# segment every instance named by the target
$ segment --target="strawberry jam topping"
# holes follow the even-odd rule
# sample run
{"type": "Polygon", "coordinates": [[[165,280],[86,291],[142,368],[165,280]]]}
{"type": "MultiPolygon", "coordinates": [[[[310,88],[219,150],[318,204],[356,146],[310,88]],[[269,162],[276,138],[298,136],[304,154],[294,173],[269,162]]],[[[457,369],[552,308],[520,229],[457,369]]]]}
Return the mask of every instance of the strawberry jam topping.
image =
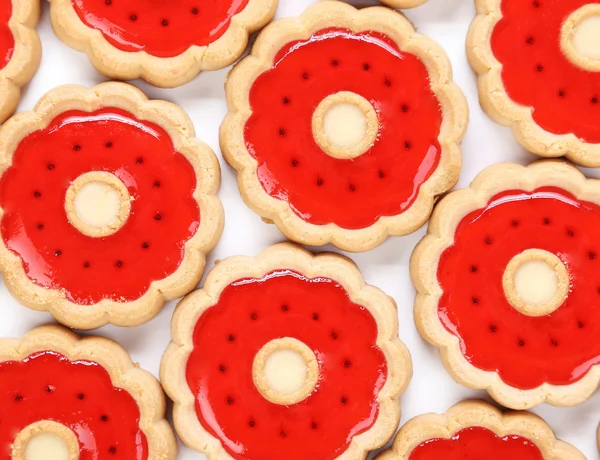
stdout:
{"type": "Polygon", "coordinates": [[[195,328],[193,338],[194,348],[188,360],[186,374],[188,385],[196,399],[196,413],[204,428],[219,439],[229,454],[236,459],[255,460],[304,460],[309,458],[325,460],[337,458],[346,450],[353,437],[371,428],[378,416],[379,406],[377,396],[386,381],[387,365],[382,351],[376,346],[377,326],[371,314],[362,306],[352,303],[344,289],[333,281],[325,278],[308,279],[294,272],[285,270],[271,273],[261,279],[243,279],[228,286],[222,293],[217,304],[202,314],[195,328]],[[288,406],[274,404],[263,398],[253,383],[252,367],[255,356],[266,343],[281,337],[290,337],[300,340],[313,350],[319,363],[319,383],[309,397],[298,403],[288,406]]]}
{"type": "Polygon", "coordinates": [[[21,362],[9,361],[0,363],[0,460],[10,460],[11,445],[20,431],[37,421],[50,420],[62,424],[71,429],[80,443],[80,460],[104,460],[113,459],[144,460],[148,458],[148,448],[146,438],[139,426],[140,411],[133,397],[123,389],[115,388],[107,371],[97,363],[88,361],[71,361],[59,354],[51,351],[45,351],[30,356],[21,362]]]}
{"type": "Polygon", "coordinates": [[[195,233],[200,224],[199,208],[192,195],[196,185],[194,170],[185,157],[176,151],[168,134],[160,126],[135,119],[131,114],[112,108],[106,108],[93,113],[71,111],[61,114],[44,129],[34,132],[23,139],[14,153],[11,166],[4,174],[0,182],[0,204],[4,212],[1,224],[2,237],[7,247],[22,258],[25,272],[32,281],[45,288],[62,290],[69,300],[81,304],[94,304],[105,298],[119,301],[131,301],[139,298],[147,291],[153,281],[165,278],[176,270],[184,257],[185,244],[195,233]],[[121,229],[112,235],[100,238],[86,236],[69,223],[65,209],[65,197],[71,182],[81,175],[91,171],[105,171],[113,174],[123,182],[132,198],[130,215],[121,229]]]}
{"type": "Polygon", "coordinates": [[[543,460],[543,456],[537,446],[529,440],[520,436],[510,435],[500,438],[491,431],[481,427],[469,427],[458,432],[450,439],[431,439],[416,447],[410,455],[409,460],[479,460],[483,459],[490,460],[503,460],[507,459],[524,460],[543,460]]]}
{"type": "Polygon", "coordinates": [[[443,292],[438,309],[439,316],[448,331],[460,338],[462,353],[472,365],[482,370],[496,372],[505,383],[523,390],[535,388],[544,383],[567,385],[579,380],[595,365],[600,365],[600,316],[596,313],[600,295],[600,206],[579,200],[562,189],[547,187],[529,193],[521,191],[508,191],[494,197],[486,207],[473,212],[462,219],[456,230],[453,244],[443,253],[439,263],[438,278],[443,292]],[[504,292],[502,280],[505,269],[513,257],[530,248],[538,248],[554,254],[566,265],[571,284],[568,296],[562,305],[550,315],[535,317],[522,314],[510,305],[504,292]]]}
{"type": "Polygon", "coordinates": [[[259,179],[265,191],[275,198],[289,202],[295,213],[305,221],[319,225],[333,223],[348,229],[358,229],[370,226],[383,216],[394,216],[406,211],[416,200],[420,188],[438,166],[440,155],[438,140],[442,118],[439,103],[432,91],[426,67],[416,56],[403,52],[386,36],[373,32],[353,33],[347,30],[329,29],[318,32],[308,40],[290,43],[280,50],[271,68],[256,79],[250,91],[250,101],[253,112],[245,127],[245,140],[248,151],[257,159],[259,179]],[[352,160],[336,159],[325,153],[315,141],[312,129],[313,113],[323,98],[342,91],[353,92],[365,98],[376,110],[379,120],[379,131],[375,143],[366,153],[352,160]]]}
{"type": "Polygon", "coordinates": [[[564,22],[571,14],[583,6],[594,2],[587,0],[542,1],[534,0],[502,0],[502,18],[495,27],[491,42],[494,55],[502,65],[502,78],[509,97],[517,103],[533,108],[533,117],[536,123],[549,132],[556,134],[564,134],[573,133],[579,138],[591,143],[600,143],[600,72],[590,72],[576,66],[563,53],[560,43],[561,30],[564,22]]]}
{"type": "Polygon", "coordinates": [[[14,40],[12,32],[9,27],[9,23],[12,13],[12,0],[0,0],[0,70],[2,70],[8,63],[11,59],[14,51],[14,40]]]}
{"type": "Polygon", "coordinates": [[[110,43],[120,50],[127,52],[144,51],[154,56],[165,58],[178,56],[193,46],[206,46],[214,42],[224,34],[230,26],[233,17],[245,8],[249,0],[76,0],[71,0],[74,8],[80,18],[88,27],[99,30],[110,43]]]}

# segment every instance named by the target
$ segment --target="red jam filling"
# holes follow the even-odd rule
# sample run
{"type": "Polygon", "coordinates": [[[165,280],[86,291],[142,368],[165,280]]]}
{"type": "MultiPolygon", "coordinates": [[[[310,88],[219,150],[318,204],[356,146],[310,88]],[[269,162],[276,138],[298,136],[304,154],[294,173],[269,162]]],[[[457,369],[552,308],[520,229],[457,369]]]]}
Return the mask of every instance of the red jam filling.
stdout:
{"type": "Polygon", "coordinates": [[[246,7],[249,0],[79,0],[71,0],[74,8],[82,22],[89,27],[100,31],[111,44],[120,50],[127,52],[145,51],[151,55],[163,58],[175,57],[183,53],[192,46],[206,46],[214,42],[224,34],[230,26],[232,18],[246,7]]]}
{"type": "Polygon", "coordinates": [[[152,123],[135,119],[131,114],[111,107],[92,113],[71,111],[60,115],[44,129],[32,133],[22,140],[15,151],[12,164],[0,180],[0,205],[4,211],[1,223],[2,238],[9,249],[21,257],[27,276],[43,288],[63,290],[69,300],[81,304],[94,304],[105,298],[117,301],[130,301],[140,298],[155,280],[161,280],[176,271],[184,256],[185,244],[195,233],[200,224],[199,208],[192,195],[197,183],[192,166],[183,155],[175,151],[171,139],[163,129],[152,123]],[[72,181],[89,171],[106,171],[114,174],[123,182],[134,199],[128,220],[119,231],[107,237],[97,238],[86,236],[69,223],[65,209],[65,195],[72,181]]]}
{"type": "Polygon", "coordinates": [[[519,104],[533,108],[533,117],[536,123],[549,132],[556,134],[566,134],[571,133],[589,143],[600,143],[600,73],[587,71],[574,65],[563,53],[560,44],[560,37],[562,25],[569,15],[581,7],[594,2],[587,0],[542,1],[538,0],[502,0],[502,18],[494,29],[491,42],[494,55],[503,66],[502,78],[509,97],[519,104]]]}
{"type": "Polygon", "coordinates": [[[520,436],[510,435],[500,438],[491,431],[481,427],[469,427],[458,432],[450,439],[431,439],[416,447],[410,455],[409,460],[491,460],[504,460],[508,459],[523,460],[543,460],[543,456],[537,446],[529,440],[520,436]]]}
{"type": "Polygon", "coordinates": [[[14,51],[14,38],[12,32],[9,27],[9,23],[12,13],[12,0],[0,0],[0,70],[2,70],[8,63],[11,59],[14,51]]]}
{"type": "Polygon", "coordinates": [[[387,367],[384,355],[376,345],[377,327],[374,319],[365,308],[351,302],[345,290],[333,281],[325,278],[308,279],[292,271],[278,271],[259,279],[244,279],[230,285],[223,291],[217,304],[206,311],[198,320],[193,337],[194,349],[189,358],[186,372],[187,382],[196,400],[196,413],[204,428],[220,440],[225,448],[235,459],[254,460],[304,460],[311,458],[325,460],[337,458],[347,448],[353,437],[369,429],[377,418],[379,406],[377,396],[386,381],[387,367]],[[277,405],[263,398],[253,383],[252,368],[254,357],[267,342],[282,337],[293,337],[303,342],[314,351],[319,363],[320,382],[309,398],[290,406],[277,405]]]}
{"type": "Polygon", "coordinates": [[[600,296],[600,207],[592,203],[579,201],[567,192],[557,188],[542,188],[530,193],[519,191],[507,191],[493,198],[486,207],[473,212],[462,219],[455,233],[454,244],[443,253],[438,267],[438,279],[444,293],[439,301],[438,314],[448,331],[460,338],[462,352],[471,364],[482,370],[497,372],[505,383],[520,389],[533,389],[544,383],[567,385],[579,380],[595,365],[600,364],[600,316],[596,313],[600,296]],[[571,289],[563,305],[550,315],[537,317],[523,315],[509,304],[504,293],[502,278],[509,261],[515,256],[529,248],[538,248],[556,254],[566,266],[571,280],[571,289]]]}
{"type": "Polygon", "coordinates": [[[264,190],[271,196],[288,202],[297,215],[307,222],[319,225],[334,223],[349,230],[369,227],[381,217],[401,214],[414,204],[421,186],[437,168],[441,152],[438,140],[442,118],[439,103],[431,89],[427,69],[417,57],[403,52],[386,36],[372,32],[353,34],[347,30],[330,30],[320,31],[307,40],[287,44],[278,54],[271,69],[257,78],[250,91],[250,101],[253,112],[245,127],[245,140],[248,150],[258,161],[258,175],[264,190]],[[351,91],[366,98],[377,111],[380,123],[378,137],[372,148],[364,154],[352,160],[335,159],[324,152],[315,141],[312,130],[312,115],[323,98],[341,91],[351,91]]]}
{"type": "Polygon", "coordinates": [[[20,431],[38,421],[51,420],[64,425],[71,429],[80,442],[80,460],[90,460],[119,458],[133,460],[144,460],[148,458],[147,440],[139,426],[140,414],[137,404],[131,395],[123,389],[114,387],[106,370],[95,362],[85,361],[70,361],[58,353],[47,351],[32,355],[21,362],[9,361],[0,363],[0,460],[11,460],[11,445],[20,431]]]}

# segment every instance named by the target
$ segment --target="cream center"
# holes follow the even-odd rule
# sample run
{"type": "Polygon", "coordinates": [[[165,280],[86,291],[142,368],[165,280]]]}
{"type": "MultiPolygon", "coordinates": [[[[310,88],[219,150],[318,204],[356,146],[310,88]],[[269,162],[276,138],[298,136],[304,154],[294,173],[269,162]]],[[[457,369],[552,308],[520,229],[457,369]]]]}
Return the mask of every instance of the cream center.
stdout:
{"type": "Polygon", "coordinates": [[[286,337],[273,340],[264,345],[254,358],[253,367],[253,380],[257,389],[264,398],[273,403],[283,405],[290,405],[295,404],[307,398],[317,386],[319,374],[318,364],[315,354],[306,344],[294,338],[286,337]]]}
{"type": "Polygon", "coordinates": [[[566,57],[576,66],[582,69],[593,72],[600,72],[600,3],[588,3],[577,10],[567,17],[562,26],[560,38],[561,49],[566,57]]]}
{"type": "Polygon", "coordinates": [[[297,351],[290,349],[278,349],[267,358],[264,369],[266,384],[274,391],[283,395],[293,394],[302,388],[306,380],[306,376],[308,371],[307,364],[302,355],[297,351]]]}
{"type": "Polygon", "coordinates": [[[568,295],[570,287],[570,278],[565,264],[553,253],[539,249],[528,249],[513,257],[507,266],[502,279],[505,295],[510,304],[518,311],[528,316],[542,316],[551,314],[563,304],[568,295]]]}
{"type": "Polygon", "coordinates": [[[600,59],[600,13],[596,14],[590,15],[581,20],[574,30],[573,39],[574,46],[577,52],[584,56],[595,59],[600,59]]]}
{"type": "Polygon", "coordinates": [[[104,182],[94,181],[87,183],[80,188],[75,197],[75,211],[78,217],[85,223],[93,227],[100,228],[113,225],[118,221],[121,201],[120,196],[117,190],[104,182]]]}
{"type": "Polygon", "coordinates": [[[354,147],[362,142],[366,135],[367,129],[367,119],[365,114],[357,105],[350,103],[339,103],[331,106],[325,113],[323,124],[324,133],[327,138],[335,147],[344,149],[354,147]]]}
{"type": "Polygon", "coordinates": [[[74,432],[68,426],[49,420],[41,420],[26,427],[17,434],[13,442],[11,449],[11,456],[12,460],[78,460],[80,457],[80,451],[79,442],[74,432]]]}
{"type": "Polygon", "coordinates": [[[356,93],[343,91],[328,96],[321,101],[313,114],[312,123],[313,136],[320,148],[328,155],[338,159],[353,159],[367,152],[376,141],[379,128],[378,116],[372,105],[368,100],[356,93]]]}
{"type": "Polygon", "coordinates": [[[100,171],[94,171],[83,174],[73,181],[67,192],[65,199],[65,209],[70,223],[85,235],[93,237],[104,237],[116,233],[127,221],[131,208],[132,199],[126,187],[121,180],[111,173],[100,171]]]}
{"type": "Polygon", "coordinates": [[[43,432],[32,437],[27,444],[25,455],[25,460],[69,460],[69,449],[67,443],[58,435],[53,433],[43,432]]]}
{"type": "Polygon", "coordinates": [[[558,281],[557,274],[553,267],[544,261],[540,260],[531,260],[520,265],[516,271],[514,277],[514,283],[515,291],[521,300],[528,304],[535,306],[540,306],[551,301],[557,293],[558,287],[558,281]]]}

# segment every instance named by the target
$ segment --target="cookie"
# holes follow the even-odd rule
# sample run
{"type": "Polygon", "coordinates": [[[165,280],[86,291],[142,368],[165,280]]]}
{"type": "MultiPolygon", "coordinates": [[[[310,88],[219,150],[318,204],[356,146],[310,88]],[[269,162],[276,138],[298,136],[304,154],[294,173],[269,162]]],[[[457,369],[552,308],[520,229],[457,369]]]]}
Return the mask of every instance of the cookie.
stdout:
{"type": "Polygon", "coordinates": [[[544,157],[564,156],[583,166],[600,167],[600,6],[596,1],[582,0],[554,1],[532,0],[476,0],[478,14],[470,29],[467,45],[468,55],[472,66],[479,75],[479,91],[482,108],[498,123],[511,127],[518,141],[529,151],[544,157]]]}
{"type": "Polygon", "coordinates": [[[365,459],[367,451],[383,446],[396,430],[400,415],[399,398],[408,384],[412,371],[410,355],[398,338],[397,312],[393,300],[381,291],[366,284],[356,266],[343,256],[329,254],[314,255],[297,246],[285,243],[270,247],[256,257],[232,257],[220,262],[209,273],[203,288],[189,295],[177,307],[172,324],[173,339],[162,360],[161,381],[174,403],[174,420],[179,435],[188,446],[205,454],[209,460],[220,459],[255,460],[324,458],[365,459]]]}
{"type": "Polygon", "coordinates": [[[95,458],[125,458],[129,460],[163,459],[174,460],[176,456],[176,439],[168,423],[164,418],[165,398],[157,379],[132,362],[126,351],[113,341],[98,337],[81,338],[66,329],[58,326],[47,326],[33,329],[21,339],[0,339],[0,420],[0,444],[4,459],[7,455],[14,460],[85,460],[95,458]]]}
{"type": "Polygon", "coordinates": [[[105,83],[89,90],[78,86],[64,86],[51,91],[39,101],[34,110],[15,116],[0,129],[0,206],[2,213],[0,236],[0,266],[7,286],[16,298],[30,308],[48,311],[63,324],[80,329],[90,329],[109,323],[124,326],[138,325],[155,317],[165,301],[185,295],[197,285],[203,272],[206,254],[216,243],[223,228],[223,210],[216,194],[220,178],[218,161],[208,146],[194,138],[194,128],[186,114],[174,104],[149,100],[135,87],[121,83],[105,83]]]}
{"type": "Polygon", "coordinates": [[[273,18],[279,0],[217,0],[208,1],[182,0],[159,1],[133,0],[49,0],[51,4],[51,19],[54,30],[58,37],[69,46],[87,54],[93,66],[101,73],[112,79],[129,80],[141,78],[158,87],[175,87],[190,81],[202,71],[220,69],[229,65],[239,58],[247,46],[249,34],[261,28],[273,18]]]}
{"type": "Polygon", "coordinates": [[[435,197],[451,188],[457,180],[461,163],[459,144],[467,124],[468,110],[464,97],[452,81],[450,62],[439,45],[421,34],[399,13],[384,7],[357,9],[341,2],[324,1],[312,5],[298,18],[282,19],[271,24],[259,35],[251,53],[232,70],[226,85],[229,112],[221,128],[220,142],[225,158],[238,172],[239,188],[246,203],[265,220],[273,222],[290,240],[317,247],[329,243],[347,251],[365,251],[380,245],[389,235],[404,235],[415,231],[428,219],[435,197]]]}
{"type": "Polygon", "coordinates": [[[600,294],[600,279],[597,265],[600,261],[600,182],[586,178],[572,165],[554,160],[546,160],[526,167],[509,163],[492,166],[478,175],[469,188],[450,193],[437,207],[430,222],[428,234],[416,248],[411,261],[411,274],[418,293],[415,304],[415,315],[418,329],[425,339],[439,348],[446,368],[459,383],[474,389],[486,389],[495,400],[507,407],[523,410],[545,402],[559,406],[571,406],[584,402],[597,388],[600,381],[600,344],[597,333],[600,323],[594,301],[600,294]]]}
{"type": "Polygon", "coordinates": [[[573,446],[557,439],[551,429],[543,419],[531,413],[525,412],[510,412],[504,413],[486,402],[473,400],[462,402],[452,407],[444,415],[428,414],[416,417],[406,423],[397,435],[392,448],[379,456],[377,460],[436,460],[442,458],[446,460],[476,460],[480,459],[497,460],[511,458],[522,460],[585,460],[584,455],[573,446]]]}
{"type": "Polygon", "coordinates": [[[20,96],[21,88],[32,79],[39,66],[41,58],[41,45],[35,28],[39,19],[40,11],[39,0],[4,0],[0,5],[0,123],[7,119],[16,109],[20,96]]]}
{"type": "Polygon", "coordinates": [[[419,6],[425,3],[428,0],[381,0],[381,2],[388,6],[395,8],[411,8],[419,6]]]}

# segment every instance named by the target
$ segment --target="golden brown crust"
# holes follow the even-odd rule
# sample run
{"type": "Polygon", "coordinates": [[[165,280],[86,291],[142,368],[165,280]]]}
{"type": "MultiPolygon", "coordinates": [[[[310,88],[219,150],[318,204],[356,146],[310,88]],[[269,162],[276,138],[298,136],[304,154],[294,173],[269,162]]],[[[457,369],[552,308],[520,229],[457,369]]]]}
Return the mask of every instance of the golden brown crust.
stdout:
{"type": "Polygon", "coordinates": [[[219,39],[207,46],[192,46],[178,56],[167,58],[153,56],[144,51],[134,52],[127,52],[120,50],[109,43],[100,31],[89,27],[83,23],[72,5],[72,0],[49,0],[51,4],[51,22],[56,35],[70,47],[86,53],[96,70],[110,78],[121,80],[132,80],[140,77],[155,86],[171,88],[185,84],[197,76],[201,71],[221,69],[231,64],[241,56],[247,45],[249,35],[269,22],[276,12],[278,0],[249,0],[248,5],[238,14],[233,17],[230,27],[219,39]]]}
{"type": "Polygon", "coordinates": [[[545,130],[534,121],[531,108],[517,103],[509,97],[502,81],[502,64],[495,58],[491,45],[491,36],[496,25],[502,18],[501,6],[502,0],[476,0],[477,9],[478,13],[470,28],[467,40],[467,53],[471,65],[478,75],[478,82],[480,102],[482,107],[491,118],[497,123],[511,128],[516,138],[523,147],[534,154],[546,157],[556,157],[565,156],[574,162],[583,166],[592,167],[600,167],[600,144],[594,144],[586,142],[578,138],[573,134],[556,135],[545,130]]]}
{"type": "Polygon", "coordinates": [[[109,373],[113,385],[126,391],[135,399],[140,411],[140,427],[148,440],[149,458],[157,460],[175,460],[177,447],[175,436],[165,418],[166,401],[162,390],[156,378],[133,363],[125,350],[115,342],[101,337],[80,338],[72,332],[60,326],[43,326],[32,330],[20,339],[0,339],[0,361],[20,361],[37,352],[50,350],[59,353],[71,360],[91,361],[99,364],[109,373]]]}
{"type": "Polygon", "coordinates": [[[192,448],[205,453],[209,460],[230,459],[219,440],[208,433],[201,425],[196,416],[194,397],[186,382],[185,371],[187,360],[193,348],[193,330],[199,318],[205,311],[218,302],[221,292],[233,282],[242,278],[260,278],[273,271],[284,268],[294,270],[308,277],[326,277],[337,281],[347,292],[352,301],[363,306],[373,315],[378,327],[377,346],[383,351],[388,367],[387,381],[377,397],[380,407],[377,420],[371,429],[353,438],[349,448],[338,458],[347,460],[363,459],[368,451],[384,445],[393,434],[398,424],[400,415],[399,399],[409,382],[412,372],[410,353],[398,338],[397,312],[393,300],[377,288],[367,285],[355,264],[341,256],[333,254],[322,254],[315,256],[298,246],[288,243],[284,243],[269,247],[256,257],[235,256],[219,262],[209,273],[203,288],[187,296],[177,307],[172,322],[172,341],[162,359],[160,376],[165,389],[174,402],[174,419],[176,430],[183,441],[192,448]]]}
{"type": "Polygon", "coordinates": [[[452,72],[450,63],[442,48],[430,39],[417,33],[408,20],[398,13],[383,7],[373,7],[360,10],[340,2],[324,1],[312,5],[298,18],[289,18],[276,21],[267,27],[258,37],[251,54],[234,67],[227,80],[226,89],[229,112],[221,127],[220,142],[225,159],[238,171],[238,185],[245,202],[264,219],[271,221],[290,239],[307,245],[318,246],[331,243],[342,249],[356,252],[369,250],[379,245],[389,236],[405,235],[416,230],[424,224],[430,215],[436,196],[451,189],[458,179],[461,163],[459,144],[466,129],[468,118],[468,107],[462,93],[452,81],[452,72]],[[382,217],[374,224],[364,229],[352,230],[344,229],[334,224],[322,225],[311,224],[302,219],[293,211],[288,202],[274,198],[265,192],[257,177],[257,162],[247,150],[243,137],[244,127],[252,112],[249,101],[249,92],[257,77],[271,67],[275,54],[286,44],[295,40],[306,40],[314,33],[326,27],[343,27],[356,32],[368,30],[382,32],[396,42],[403,51],[416,55],[426,66],[430,76],[431,86],[439,101],[444,116],[439,140],[442,150],[439,167],[421,187],[417,199],[407,211],[396,216],[382,217]]]}
{"type": "Polygon", "coordinates": [[[194,169],[197,179],[197,186],[193,196],[197,202],[202,216],[202,222],[196,233],[185,245],[185,255],[177,270],[166,278],[152,282],[147,292],[135,301],[121,302],[105,299],[93,305],[79,305],[69,301],[63,291],[46,289],[32,282],[24,271],[21,258],[7,248],[4,242],[0,237],[0,268],[7,286],[13,295],[22,303],[32,309],[49,312],[61,323],[77,329],[93,329],[108,323],[123,326],[139,325],[153,318],[160,310],[165,301],[178,298],[194,289],[200,281],[205,263],[205,254],[213,248],[221,235],[224,223],[223,208],[216,194],[220,183],[220,170],[218,162],[210,147],[194,137],[195,133],[191,120],[178,106],[164,101],[150,100],[139,90],[133,86],[122,83],[105,83],[90,89],[73,85],[63,86],[49,92],[38,102],[33,111],[21,113],[11,118],[0,130],[0,175],[11,166],[13,154],[22,139],[29,134],[46,126],[58,115],[69,110],[93,111],[103,106],[108,106],[123,109],[139,119],[155,123],[165,130],[170,137],[176,150],[186,158],[194,169]]]}
{"type": "Polygon", "coordinates": [[[450,439],[458,432],[468,427],[476,426],[488,429],[500,437],[515,435],[523,437],[529,440],[537,446],[541,452],[544,460],[585,460],[583,454],[573,446],[557,439],[552,430],[543,419],[529,412],[510,412],[504,413],[495,407],[483,401],[470,400],[462,402],[452,407],[444,415],[428,414],[418,416],[407,422],[401,429],[396,437],[392,448],[380,455],[376,460],[407,460],[416,447],[430,439],[450,439]]]}
{"type": "Polygon", "coordinates": [[[15,111],[20,97],[21,88],[32,79],[39,66],[41,59],[41,44],[35,28],[38,22],[40,11],[40,0],[12,0],[12,15],[8,25],[12,32],[15,42],[13,56],[5,67],[0,70],[0,123],[6,119],[15,111]]]}
{"type": "Polygon", "coordinates": [[[457,382],[469,388],[487,390],[494,399],[504,406],[515,409],[527,409],[544,402],[558,406],[570,406],[579,404],[591,396],[600,384],[600,366],[595,366],[580,380],[569,385],[559,386],[546,383],[532,390],[521,390],[504,383],[496,372],[484,371],[470,364],[461,353],[459,340],[442,325],[438,315],[438,304],[442,291],[437,279],[438,262],[443,252],[453,244],[456,228],[465,215],[485,207],[491,198],[502,191],[518,189],[530,192],[542,186],[555,186],[564,189],[579,199],[600,204],[600,181],[585,178],[577,169],[565,162],[554,160],[545,160],[526,166],[507,163],[494,165],[484,170],[474,179],[469,188],[455,191],[446,196],[437,206],[431,218],[427,235],[418,245],[412,255],[410,271],[417,293],[415,304],[415,318],[418,330],[427,341],[439,348],[444,365],[457,382]]]}

